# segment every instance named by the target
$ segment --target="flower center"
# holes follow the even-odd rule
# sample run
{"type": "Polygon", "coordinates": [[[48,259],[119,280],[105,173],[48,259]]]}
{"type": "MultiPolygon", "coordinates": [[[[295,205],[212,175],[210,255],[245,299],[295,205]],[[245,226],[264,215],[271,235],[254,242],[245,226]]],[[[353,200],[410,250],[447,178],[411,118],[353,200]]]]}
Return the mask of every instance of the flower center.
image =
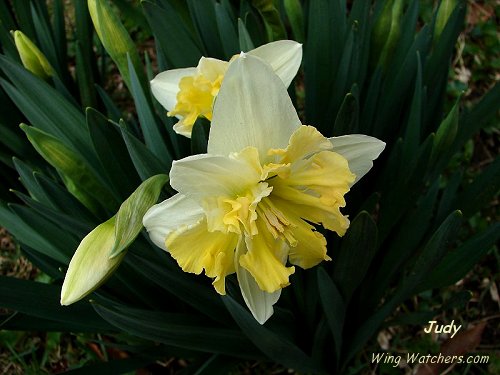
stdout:
{"type": "Polygon", "coordinates": [[[223,78],[223,74],[218,74],[214,80],[210,80],[202,74],[198,74],[194,76],[187,76],[180,79],[179,86],[179,91],[177,95],[177,102],[175,108],[167,113],[168,116],[181,116],[185,125],[192,126],[198,117],[204,117],[211,121],[212,117],[212,107],[214,98],[217,94],[220,88],[223,78]]]}
{"type": "Polygon", "coordinates": [[[264,177],[266,181],[261,181],[242,194],[236,196],[236,198],[223,198],[219,200],[219,206],[224,213],[222,220],[226,231],[251,237],[259,234],[257,220],[259,220],[265,225],[260,225],[260,228],[266,228],[272,235],[274,239],[281,239],[294,247],[297,242],[293,235],[292,230],[294,226],[278,208],[273,204],[272,195],[273,187],[270,183],[272,179],[279,176],[275,174],[270,177],[264,177]]]}

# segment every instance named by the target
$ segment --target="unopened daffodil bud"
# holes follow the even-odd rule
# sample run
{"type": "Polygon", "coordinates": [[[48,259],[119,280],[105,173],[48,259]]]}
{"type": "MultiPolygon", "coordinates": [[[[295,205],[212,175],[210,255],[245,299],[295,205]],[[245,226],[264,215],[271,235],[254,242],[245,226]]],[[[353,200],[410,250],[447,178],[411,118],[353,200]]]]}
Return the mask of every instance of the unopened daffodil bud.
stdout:
{"type": "Polygon", "coordinates": [[[155,175],[144,181],[121,205],[116,215],[105,222],[100,224],[83,239],[72,257],[62,286],[60,304],[69,305],[85,297],[106,281],[113,273],[125,256],[127,248],[135,239],[143,228],[142,219],[147,210],[157,201],[163,187],[168,181],[168,175],[155,175]]]}
{"type": "Polygon", "coordinates": [[[52,76],[54,72],[52,67],[45,56],[39,49],[25,34],[18,30],[12,32],[15,44],[24,67],[31,72],[41,78],[46,79],[52,76]]]}
{"type": "Polygon", "coordinates": [[[385,68],[389,59],[392,55],[399,39],[401,27],[400,25],[404,2],[403,0],[387,0],[374,26],[371,42],[371,49],[373,52],[371,60],[372,64],[385,68]]]}
{"type": "Polygon", "coordinates": [[[440,36],[443,31],[450,16],[457,4],[457,0],[442,0],[439,6],[437,13],[435,25],[434,35],[434,39],[437,40],[440,36]]]}

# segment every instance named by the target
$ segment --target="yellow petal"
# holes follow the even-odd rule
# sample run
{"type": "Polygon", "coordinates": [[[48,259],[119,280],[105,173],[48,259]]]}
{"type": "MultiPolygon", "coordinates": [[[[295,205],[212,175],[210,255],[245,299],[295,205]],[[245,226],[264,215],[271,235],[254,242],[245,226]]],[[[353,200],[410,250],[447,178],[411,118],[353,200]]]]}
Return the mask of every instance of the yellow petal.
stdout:
{"type": "Polygon", "coordinates": [[[196,74],[196,68],[183,68],[179,69],[174,69],[166,71],[160,73],[150,82],[151,86],[151,91],[158,102],[168,111],[173,110],[177,101],[176,97],[180,89],[179,87],[179,83],[182,78],[188,76],[192,76],[196,74]]]}
{"type": "Polygon", "coordinates": [[[275,200],[276,207],[281,210],[293,226],[292,233],[296,241],[290,246],[288,255],[290,263],[298,266],[304,269],[310,268],[318,264],[324,260],[328,261],[332,259],[327,255],[326,241],[325,237],[320,233],[316,231],[314,227],[299,217],[293,212],[287,209],[287,206],[280,200],[275,200]]]}
{"type": "Polygon", "coordinates": [[[348,193],[350,184],[354,181],[355,176],[350,172],[346,160],[341,155],[328,151],[322,151],[307,159],[298,161],[293,164],[288,178],[282,179],[278,177],[272,180],[273,196],[288,201],[288,205],[294,210],[299,217],[314,223],[321,224],[328,229],[343,235],[348,227],[349,220],[340,213],[340,208],[345,206],[344,194],[348,193]]]}
{"type": "Polygon", "coordinates": [[[282,249],[283,241],[279,239],[276,241],[259,221],[257,225],[260,233],[252,237],[245,238],[248,250],[246,254],[239,257],[239,264],[251,274],[257,283],[260,289],[268,293],[272,293],[288,285],[289,285],[289,276],[295,272],[294,267],[286,267],[280,259],[282,249]]]}
{"type": "Polygon", "coordinates": [[[290,136],[289,144],[286,149],[274,149],[270,150],[270,154],[282,155],[283,156],[280,162],[286,164],[297,160],[306,158],[311,155],[318,152],[332,149],[333,147],[332,143],[326,138],[315,128],[311,126],[302,125],[290,136]]]}
{"type": "Polygon", "coordinates": [[[238,236],[232,233],[212,232],[208,232],[206,219],[204,218],[199,221],[191,225],[184,225],[179,228],[168,236],[165,243],[167,249],[183,270],[191,273],[200,274],[204,269],[207,276],[216,278],[213,284],[218,293],[225,294],[225,286],[224,282],[227,275],[235,272],[234,267],[234,251],[238,240],[238,236]]]}
{"type": "Polygon", "coordinates": [[[281,288],[272,293],[268,293],[260,289],[254,278],[245,268],[241,267],[238,261],[241,254],[243,254],[247,251],[246,244],[243,238],[238,242],[235,258],[236,256],[235,267],[239,286],[244,300],[249,309],[254,317],[260,324],[264,324],[272,315],[274,311],[273,306],[278,300],[281,293],[281,288]]]}

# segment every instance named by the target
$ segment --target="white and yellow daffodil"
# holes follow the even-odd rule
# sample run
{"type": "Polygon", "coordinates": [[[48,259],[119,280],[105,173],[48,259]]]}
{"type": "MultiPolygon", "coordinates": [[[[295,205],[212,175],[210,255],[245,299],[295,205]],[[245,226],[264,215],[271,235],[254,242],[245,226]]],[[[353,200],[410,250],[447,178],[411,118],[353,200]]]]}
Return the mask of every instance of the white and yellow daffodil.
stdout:
{"type": "MultiPolygon", "coordinates": [[[[209,58],[201,57],[197,67],[168,70],[157,75],[151,82],[151,88],[154,96],[167,111],[167,116],[176,116],[179,120],[174,126],[175,132],[190,138],[193,126],[197,118],[202,117],[212,121],[212,108],[214,100],[218,93],[223,79],[230,62],[209,58]]],[[[302,44],[289,40],[281,40],[264,45],[248,52],[247,54],[258,57],[270,64],[274,71],[288,87],[295,76],[300,66],[302,57],[302,44]]],[[[232,61],[240,55],[236,55],[230,60],[232,61]]]]}
{"type": "Polygon", "coordinates": [[[314,223],[343,236],[350,222],[339,210],[345,206],[344,196],[352,185],[370,169],[386,144],[375,138],[362,135],[349,135],[327,139],[313,127],[301,124],[283,83],[268,64],[250,54],[242,54],[228,68],[214,107],[207,154],[195,155],[174,162],[170,174],[171,184],[179,193],[150,209],[144,217],[143,222],[153,242],[170,253],[184,271],[199,274],[203,272],[214,280],[213,284],[218,293],[225,294],[225,277],[235,272],[245,301],[255,318],[262,324],[272,315],[274,305],[278,299],[282,288],[289,285],[289,276],[294,273],[294,265],[308,269],[328,259],[325,237],[314,228],[314,223]]]}

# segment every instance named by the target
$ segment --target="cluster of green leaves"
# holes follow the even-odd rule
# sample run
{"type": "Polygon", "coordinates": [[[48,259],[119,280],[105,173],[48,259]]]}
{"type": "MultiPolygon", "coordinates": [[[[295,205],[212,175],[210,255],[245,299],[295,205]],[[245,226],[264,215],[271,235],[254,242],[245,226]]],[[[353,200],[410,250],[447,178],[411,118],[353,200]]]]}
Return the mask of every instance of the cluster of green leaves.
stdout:
{"type": "MultiPolygon", "coordinates": [[[[240,1],[147,0],[137,10],[125,1],[114,1],[126,18],[136,20],[144,38],[154,37],[158,70],[195,66],[202,55],[225,59],[274,39],[290,38],[304,43],[303,74],[288,91],[305,117],[303,123],[315,125],[326,136],[354,133],[372,134],[386,142],[388,146],[370,174],[349,193],[347,209],[353,219],[349,231],[342,239],[326,233],[333,261],[309,271],[297,271],[283,295],[272,318],[262,327],[243,306],[234,277],[227,281],[228,296],[219,297],[205,278],[183,273],[171,256],[153,246],[144,234],[131,244],[120,268],[91,298],[68,307],[59,306],[60,285],[72,254],[86,233],[115,214],[121,204],[147,177],[167,173],[173,160],[206,150],[206,125],[196,123],[191,142],[173,133],[173,121],[152,97],[148,81],[154,75],[150,55],[142,57],[110,1],[76,1],[67,9],[64,1],[40,2],[25,0],[0,4],[0,92],[2,103],[0,117],[2,174],[18,201],[3,191],[0,204],[0,222],[18,239],[26,256],[53,279],[50,285],[0,277],[0,306],[16,311],[3,317],[3,329],[121,333],[146,340],[139,345],[127,345],[131,358],[97,365],[103,371],[116,373],[137,367],[169,354],[193,360],[186,373],[222,373],[241,360],[271,360],[304,373],[346,372],[353,359],[400,304],[417,293],[456,282],[485,254],[500,235],[499,225],[494,225],[463,242],[456,242],[462,216],[471,217],[499,191],[500,163],[497,159],[463,189],[460,169],[443,185],[441,176],[453,155],[495,115],[500,97],[500,86],[496,86],[473,108],[460,112],[458,101],[449,113],[442,113],[449,65],[466,9],[461,1],[449,11],[437,10],[428,24],[419,25],[419,0],[363,1],[327,0],[240,1]],[[24,69],[9,30],[19,29],[35,43],[53,67],[53,76],[43,79],[24,69]],[[118,107],[103,88],[111,59],[116,65],[135,105],[135,114],[118,107]],[[74,20],[69,40],[64,17],[69,11],[74,20]]],[[[395,320],[394,324],[425,322],[433,311],[414,311],[395,320]]],[[[166,188],[164,197],[173,194],[166,188]]]]}

